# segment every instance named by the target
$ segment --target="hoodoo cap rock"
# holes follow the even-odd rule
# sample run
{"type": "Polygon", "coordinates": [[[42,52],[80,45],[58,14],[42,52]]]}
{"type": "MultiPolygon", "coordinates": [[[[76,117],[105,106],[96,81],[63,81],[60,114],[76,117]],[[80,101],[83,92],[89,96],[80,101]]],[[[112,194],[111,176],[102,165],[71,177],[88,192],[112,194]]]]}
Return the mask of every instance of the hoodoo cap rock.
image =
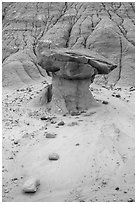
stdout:
{"type": "Polygon", "coordinates": [[[60,72],[56,74],[60,76],[61,76],[65,78],[72,79],[90,78],[93,75],[93,70],[97,69],[94,73],[99,74],[107,74],[117,67],[117,65],[104,57],[88,49],[76,49],[62,48],[60,49],[52,49],[50,55],[46,56],[46,52],[42,52],[40,55],[39,60],[39,65],[40,65],[49,72],[60,72]]]}

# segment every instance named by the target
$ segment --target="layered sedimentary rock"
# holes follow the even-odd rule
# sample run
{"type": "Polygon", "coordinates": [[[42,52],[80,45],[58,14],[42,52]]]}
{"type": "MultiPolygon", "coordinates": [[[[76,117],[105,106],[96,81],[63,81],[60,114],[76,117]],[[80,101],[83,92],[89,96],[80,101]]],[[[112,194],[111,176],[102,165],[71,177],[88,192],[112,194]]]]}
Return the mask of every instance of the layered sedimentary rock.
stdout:
{"type": "Polygon", "coordinates": [[[132,2],[108,2],[104,3],[94,2],[22,2],[4,2],[2,8],[2,15],[3,19],[2,23],[3,27],[3,32],[2,36],[3,42],[2,44],[3,48],[3,85],[6,86],[19,85],[19,82],[24,84],[24,79],[22,79],[22,71],[27,79],[25,83],[31,82],[34,78],[32,69],[39,77],[46,76],[46,73],[42,73],[40,68],[37,64],[37,56],[39,43],[47,40],[51,42],[50,45],[51,48],[86,48],[103,56],[118,65],[116,69],[109,74],[105,82],[123,85],[129,85],[133,86],[135,82],[134,77],[135,59],[134,61],[135,36],[134,38],[135,30],[135,4],[132,2]],[[17,62],[15,69],[12,63],[11,66],[9,62],[15,61],[15,57],[17,62]],[[15,82],[10,78],[10,74],[17,78],[15,82]],[[28,66],[23,66],[27,58],[28,66]],[[17,66],[19,69],[16,74],[17,66]],[[9,65],[7,67],[7,60],[9,65]]]}
{"type": "Polygon", "coordinates": [[[69,49],[65,48],[63,49],[54,49],[50,50],[48,49],[39,53],[38,64],[49,73],[52,77],[52,97],[50,105],[51,111],[59,113],[67,113],[83,111],[83,110],[88,109],[97,104],[89,90],[89,86],[93,81],[96,74],[107,74],[111,71],[117,67],[117,65],[111,62],[98,54],[94,53],[87,49],[69,49]]]}

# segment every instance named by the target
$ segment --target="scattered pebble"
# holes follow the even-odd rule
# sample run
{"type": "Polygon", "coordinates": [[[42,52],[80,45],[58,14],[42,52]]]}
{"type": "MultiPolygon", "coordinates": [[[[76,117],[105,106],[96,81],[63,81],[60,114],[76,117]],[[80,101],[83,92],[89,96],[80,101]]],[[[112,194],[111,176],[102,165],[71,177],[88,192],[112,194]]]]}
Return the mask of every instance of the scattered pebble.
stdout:
{"type": "Polygon", "coordinates": [[[18,144],[20,140],[18,139],[14,139],[14,144],[18,144]]]}
{"type": "Polygon", "coordinates": [[[77,143],[76,146],[79,146],[81,144],[77,143]]]}
{"type": "Polygon", "coordinates": [[[9,191],[10,190],[6,189],[5,188],[4,193],[8,193],[9,191]]]}
{"type": "Polygon", "coordinates": [[[46,136],[46,138],[55,138],[56,136],[56,134],[54,133],[47,133],[46,136]]]}
{"type": "Polygon", "coordinates": [[[118,191],[119,189],[119,187],[117,187],[114,189],[118,191]]]}
{"type": "Polygon", "coordinates": [[[22,187],[23,192],[28,193],[35,193],[36,192],[38,187],[40,184],[40,180],[35,178],[30,178],[27,180],[26,181],[23,185],[23,189],[22,187]]]}
{"type": "Polygon", "coordinates": [[[65,124],[64,121],[60,121],[58,124],[59,126],[63,126],[65,124]]]}
{"type": "Polygon", "coordinates": [[[11,156],[7,158],[11,159],[15,159],[14,158],[13,156],[11,156]]]}
{"type": "Polygon", "coordinates": [[[71,122],[73,123],[69,123],[68,126],[74,126],[79,124],[76,122],[71,122]]]}
{"type": "Polygon", "coordinates": [[[55,124],[57,122],[52,120],[51,123],[51,124],[55,124]]]}
{"type": "Polygon", "coordinates": [[[103,99],[102,104],[106,104],[104,105],[108,104],[108,101],[104,101],[103,99]]]}
{"type": "Polygon", "coordinates": [[[113,93],[112,96],[115,97],[120,98],[122,96],[119,94],[113,93]]]}
{"type": "Polygon", "coordinates": [[[83,115],[85,116],[90,116],[96,113],[96,111],[92,111],[94,112],[88,112],[83,115]]]}
{"type": "Polygon", "coordinates": [[[120,94],[116,94],[115,97],[120,98],[121,97],[120,94]]]}
{"type": "Polygon", "coordinates": [[[108,183],[106,181],[102,181],[102,184],[105,185],[108,183]]]}
{"type": "Polygon", "coordinates": [[[42,120],[48,120],[50,118],[44,117],[39,118],[42,120]]]}
{"type": "Polygon", "coordinates": [[[15,181],[19,180],[17,179],[19,178],[13,178],[10,180],[15,181]]]}
{"type": "Polygon", "coordinates": [[[81,113],[86,113],[86,110],[82,110],[81,113]]]}
{"type": "Polygon", "coordinates": [[[76,116],[82,114],[79,112],[73,112],[75,111],[71,112],[71,116],[76,116]]]}
{"type": "Polygon", "coordinates": [[[48,158],[50,159],[48,160],[58,160],[59,159],[59,155],[56,153],[51,153],[48,158]]]}
{"type": "Polygon", "coordinates": [[[135,87],[130,87],[129,91],[135,91],[135,87]]]}
{"type": "Polygon", "coordinates": [[[130,198],[129,197],[128,202],[134,202],[134,199],[130,198]]]}

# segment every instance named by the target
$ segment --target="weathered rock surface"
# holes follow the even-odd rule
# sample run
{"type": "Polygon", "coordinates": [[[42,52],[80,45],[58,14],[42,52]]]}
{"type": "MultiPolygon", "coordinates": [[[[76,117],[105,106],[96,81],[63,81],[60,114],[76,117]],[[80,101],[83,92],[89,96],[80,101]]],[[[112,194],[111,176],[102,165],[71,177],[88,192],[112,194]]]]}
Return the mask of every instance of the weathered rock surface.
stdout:
{"type": "MultiPolygon", "coordinates": [[[[3,37],[3,86],[21,86],[25,83],[28,83],[47,75],[40,67],[37,62],[37,57],[38,53],[47,48],[47,45],[43,46],[45,42],[49,41],[49,48],[86,48],[99,54],[118,65],[116,69],[111,72],[105,79],[106,83],[112,83],[122,85],[127,85],[134,86],[134,73],[135,61],[134,57],[135,39],[134,35],[135,33],[135,6],[134,2],[107,2],[105,3],[93,2],[20,2],[4,2],[2,7],[3,29],[2,37],[3,37]]],[[[94,67],[96,62],[94,60],[94,67]]]]}

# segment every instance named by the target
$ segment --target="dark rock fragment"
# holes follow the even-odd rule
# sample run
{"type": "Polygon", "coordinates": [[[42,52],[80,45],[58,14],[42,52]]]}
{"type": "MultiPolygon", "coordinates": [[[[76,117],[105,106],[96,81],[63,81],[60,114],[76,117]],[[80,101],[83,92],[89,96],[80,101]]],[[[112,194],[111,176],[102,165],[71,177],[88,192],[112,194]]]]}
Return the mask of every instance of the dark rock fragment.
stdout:
{"type": "Polygon", "coordinates": [[[116,94],[115,97],[120,98],[121,97],[120,94],[116,94]]]}
{"type": "Polygon", "coordinates": [[[119,94],[113,93],[112,96],[115,97],[120,98],[122,96],[119,94]]]}
{"type": "Polygon", "coordinates": [[[42,120],[48,120],[50,118],[44,117],[39,118],[42,120]]]}
{"type": "Polygon", "coordinates": [[[14,140],[14,144],[18,144],[20,140],[19,139],[15,139],[17,140],[14,140]]]}
{"type": "Polygon", "coordinates": [[[135,202],[133,198],[129,198],[128,201],[129,202],[135,202]]]}
{"type": "Polygon", "coordinates": [[[17,181],[19,179],[15,177],[15,178],[10,179],[13,181],[17,181]]]}
{"type": "Polygon", "coordinates": [[[103,99],[102,104],[106,104],[104,105],[108,104],[108,101],[104,101],[103,99]]]}
{"type": "Polygon", "coordinates": [[[135,87],[130,87],[129,91],[135,91],[135,87]]]}

